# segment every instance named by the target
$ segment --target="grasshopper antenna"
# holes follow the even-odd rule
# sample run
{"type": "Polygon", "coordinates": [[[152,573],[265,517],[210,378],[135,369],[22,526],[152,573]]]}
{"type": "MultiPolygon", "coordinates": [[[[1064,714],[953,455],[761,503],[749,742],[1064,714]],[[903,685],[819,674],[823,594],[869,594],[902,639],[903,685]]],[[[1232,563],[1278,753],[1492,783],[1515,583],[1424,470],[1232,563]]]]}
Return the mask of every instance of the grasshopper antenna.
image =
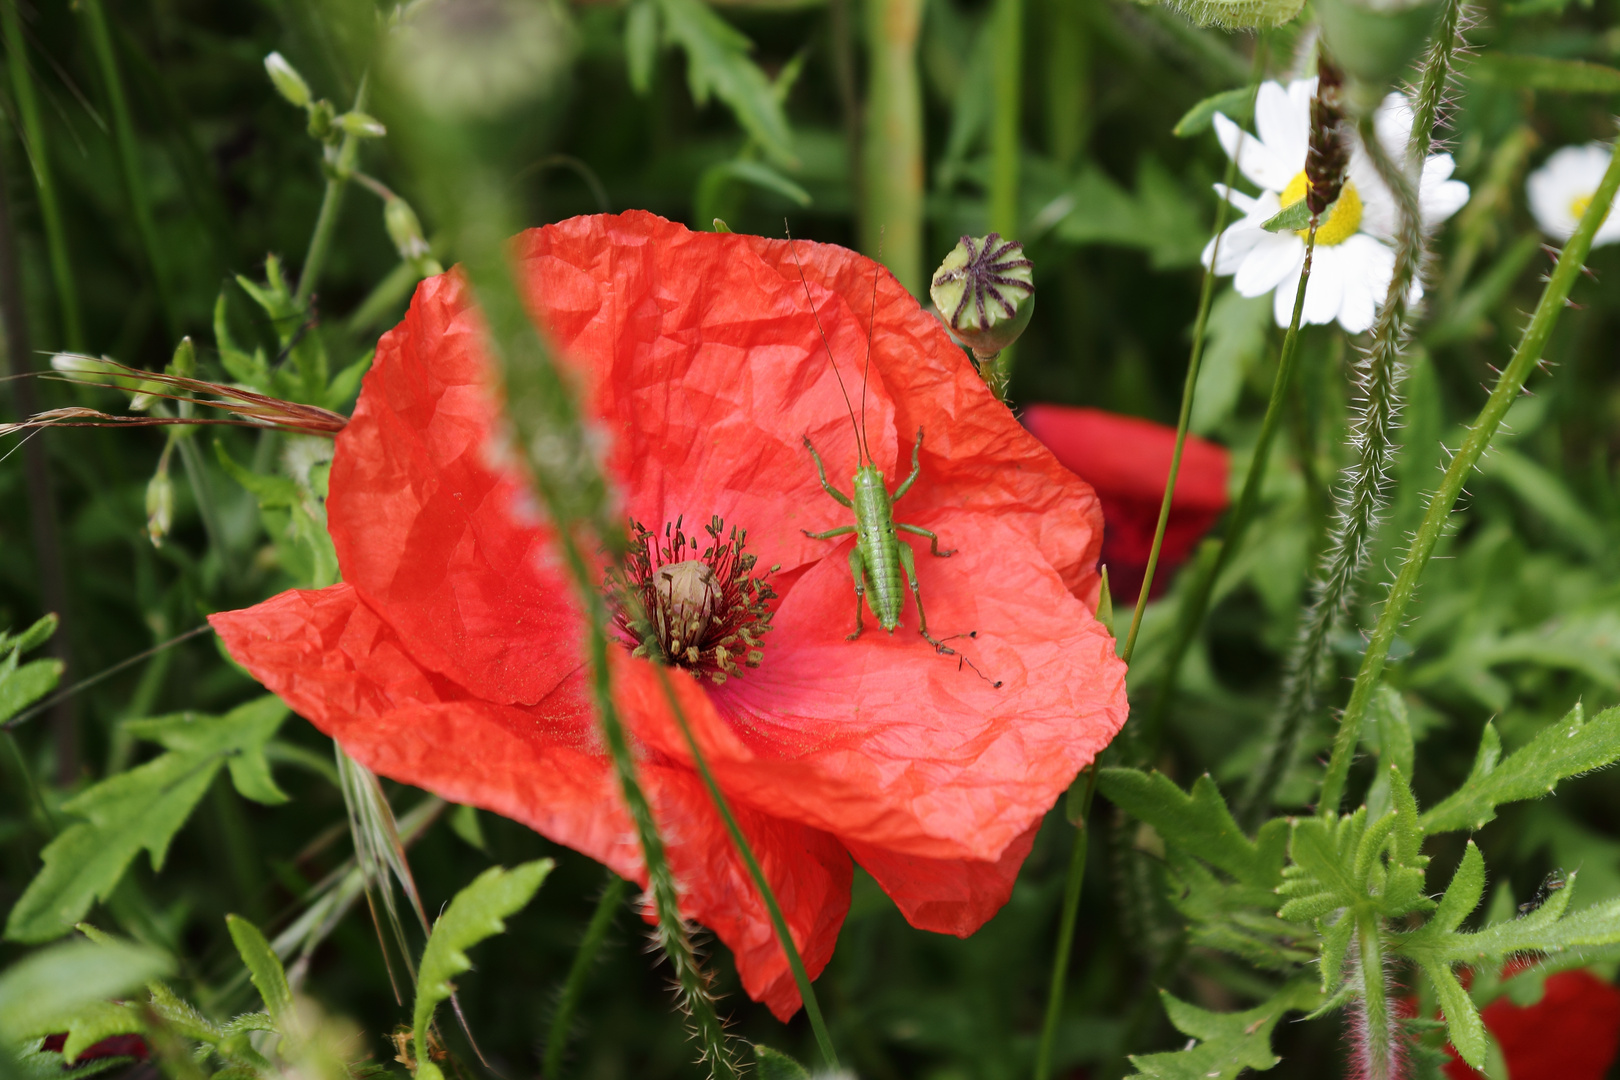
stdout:
{"type": "MultiPolygon", "coordinates": [[[[867,441],[866,426],[866,398],[869,378],[875,323],[875,315],[879,278],[879,267],[875,264],[871,306],[869,311],[867,348],[861,393],[860,430],[863,443],[867,441]]],[[[881,225],[877,264],[881,264],[884,229],[881,225]]],[[[870,461],[871,457],[869,452],[867,456],[870,461]]]]}
{"type": "MultiPolygon", "coordinates": [[[[854,407],[835,361],[804,272],[788,222],[784,218],[784,226],[792,254],[814,319],[831,367],[839,384],[857,439],[858,463],[863,464],[871,459],[866,449],[863,423],[857,422],[854,407]]],[[[864,418],[864,384],[862,409],[864,418]]],[[[874,282],[874,311],[876,285],[874,282]]],[[[870,333],[869,329],[869,353],[870,349],[870,333]]]]}

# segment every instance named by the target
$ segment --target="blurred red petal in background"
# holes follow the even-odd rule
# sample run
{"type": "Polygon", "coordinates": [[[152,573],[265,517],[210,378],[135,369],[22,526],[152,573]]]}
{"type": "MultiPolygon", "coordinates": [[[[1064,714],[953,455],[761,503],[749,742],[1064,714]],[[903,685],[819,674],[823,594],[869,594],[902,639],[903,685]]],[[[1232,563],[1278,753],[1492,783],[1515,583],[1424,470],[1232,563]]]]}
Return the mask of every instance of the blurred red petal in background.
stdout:
{"type": "MultiPolygon", "coordinates": [[[[1512,1080],[1603,1080],[1620,1049],[1620,989],[1584,970],[1555,973],[1546,979],[1544,995],[1536,1004],[1520,1007],[1504,996],[1482,1009],[1482,1019],[1501,1049],[1512,1080]]],[[[1485,1076],[1455,1057],[1444,1069],[1449,1080],[1476,1080],[1485,1076]]]]}
{"type": "MultiPolygon", "coordinates": [[[[1106,527],[1101,562],[1108,567],[1111,593],[1116,601],[1135,602],[1144,577],[1175,444],[1174,428],[1093,408],[1033,403],[1023,409],[1023,424],[1065,466],[1093,486],[1102,505],[1106,527]]],[[[1225,448],[1195,436],[1188,435],[1153,591],[1158,596],[1179,566],[1226,509],[1229,455],[1225,448]]]]}

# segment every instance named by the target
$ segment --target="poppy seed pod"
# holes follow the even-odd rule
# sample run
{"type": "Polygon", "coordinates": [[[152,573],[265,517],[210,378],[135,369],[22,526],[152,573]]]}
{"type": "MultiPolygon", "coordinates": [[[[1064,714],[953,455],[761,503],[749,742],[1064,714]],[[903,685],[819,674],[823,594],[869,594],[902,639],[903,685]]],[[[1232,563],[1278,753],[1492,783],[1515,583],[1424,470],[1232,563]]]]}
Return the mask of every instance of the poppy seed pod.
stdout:
{"type": "Polygon", "coordinates": [[[1013,344],[1030,322],[1034,306],[1033,263],[1025,255],[1020,242],[1003,240],[997,232],[980,239],[963,236],[959,244],[948,254],[932,278],[930,296],[953,336],[983,362],[1013,344]]]}

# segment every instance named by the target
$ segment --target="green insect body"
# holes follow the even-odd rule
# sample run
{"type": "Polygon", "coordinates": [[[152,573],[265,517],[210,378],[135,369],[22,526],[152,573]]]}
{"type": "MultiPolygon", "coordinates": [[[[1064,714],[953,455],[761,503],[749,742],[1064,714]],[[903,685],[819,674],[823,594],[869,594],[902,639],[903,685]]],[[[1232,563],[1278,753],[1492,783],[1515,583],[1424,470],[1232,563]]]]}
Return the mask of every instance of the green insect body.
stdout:
{"type": "Polygon", "coordinates": [[[863,630],[863,601],[868,605],[881,626],[892,634],[899,625],[904,598],[902,574],[917,607],[920,634],[942,654],[954,653],[928,632],[911,546],[901,543],[897,533],[904,532],[929,539],[931,555],[948,558],[955,550],[940,550],[938,536],[927,529],[894,521],[893,504],[903,497],[919,478],[923,431],[919,429],[913,451],[911,472],[890,496],[883,472],[871,463],[860,463],[852,479],[853,499],[829,483],[823,463],[807,435],[804,441],[812,456],[823,488],[835,501],[854,511],[857,523],[818,533],[803,530],[808,537],[825,540],[855,533],[857,540],[849,558],[856,599],[856,625],[848,640],[857,639],[863,630]]]}

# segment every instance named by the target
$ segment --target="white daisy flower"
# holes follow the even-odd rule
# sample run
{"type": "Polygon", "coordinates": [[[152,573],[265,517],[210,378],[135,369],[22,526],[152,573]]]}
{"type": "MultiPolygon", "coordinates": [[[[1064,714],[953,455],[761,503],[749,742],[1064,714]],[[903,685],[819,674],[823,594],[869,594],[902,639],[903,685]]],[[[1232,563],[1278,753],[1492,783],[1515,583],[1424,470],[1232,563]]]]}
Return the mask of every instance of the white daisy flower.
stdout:
{"type": "MultiPolygon", "coordinates": [[[[1612,149],[1600,142],[1581,146],[1569,146],[1556,151],[1527,179],[1527,191],[1530,208],[1542,232],[1560,241],[1568,241],[1588,207],[1612,156],[1612,149]]],[[[1612,210],[1599,227],[1593,241],[1594,247],[1620,240],[1620,218],[1613,215],[1612,210]]]]}
{"type": "MultiPolygon", "coordinates": [[[[1261,229],[1262,223],[1305,196],[1311,100],[1317,83],[1315,78],[1292,82],[1288,87],[1268,81],[1259,88],[1255,110],[1256,134],[1247,134],[1223,114],[1213,118],[1217,134],[1228,156],[1237,157],[1239,171],[1262,190],[1252,197],[1218,184],[1215,190],[1245,215],[1221,233],[1215,273],[1234,275],[1234,289],[1247,298],[1274,292],[1274,314],[1278,326],[1288,326],[1304,260],[1306,231],[1273,233],[1261,229]]],[[[1302,313],[1303,323],[1326,324],[1336,320],[1347,332],[1358,333],[1370,328],[1392,278],[1398,211],[1393,197],[1358,141],[1353,147],[1344,188],[1330,215],[1318,227],[1313,264],[1302,313]]],[[[1450,178],[1455,165],[1449,153],[1428,156],[1418,189],[1424,227],[1432,227],[1450,217],[1468,201],[1469,186],[1450,178]]],[[[1405,96],[1392,92],[1374,116],[1380,140],[1397,161],[1403,160],[1413,117],[1405,96]]],[[[1209,266],[1216,245],[1214,241],[1203,250],[1203,265],[1209,266]]],[[[1413,300],[1421,296],[1421,285],[1413,283],[1413,300]]]]}

